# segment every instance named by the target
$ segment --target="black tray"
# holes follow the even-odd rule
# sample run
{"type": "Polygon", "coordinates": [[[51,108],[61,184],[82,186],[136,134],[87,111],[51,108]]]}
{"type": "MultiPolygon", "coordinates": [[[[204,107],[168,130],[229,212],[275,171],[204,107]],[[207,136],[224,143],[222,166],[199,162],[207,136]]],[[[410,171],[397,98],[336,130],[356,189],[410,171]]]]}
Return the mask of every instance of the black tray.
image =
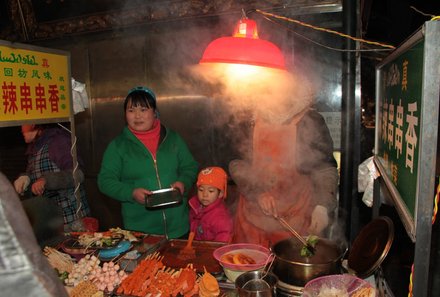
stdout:
{"type": "Polygon", "coordinates": [[[154,209],[173,206],[182,203],[182,195],[181,195],[179,190],[172,188],[168,188],[166,189],[162,189],[154,191],[152,191],[153,194],[145,197],[145,205],[146,209],[154,209]]]}

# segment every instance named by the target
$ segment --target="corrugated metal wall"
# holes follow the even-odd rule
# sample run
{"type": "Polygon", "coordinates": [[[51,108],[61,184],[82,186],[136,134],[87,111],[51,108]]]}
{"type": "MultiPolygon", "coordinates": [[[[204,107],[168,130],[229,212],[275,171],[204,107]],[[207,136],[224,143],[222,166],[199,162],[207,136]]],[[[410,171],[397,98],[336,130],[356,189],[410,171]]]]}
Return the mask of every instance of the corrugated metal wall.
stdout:
{"type": "MultiPolygon", "coordinates": [[[[230,35],[238,16],[223,19],[215,18],[208,20],[186,20],[182,22],[150,24],[145,27],[84,37],[72,37],[62,40],[48,42],[42,46],[68,50],[71,54],[72,76],[78,81],[86,84],[91,105],[89,109],[75,116],[76,133],[78,140],[78,153],[85,163],[86,185],[89,199],[94,215],[99,218],[103,229],[120,224],[119,204],[100,193],[97,188],[96,179],[100,166],[102,155],[107,145],[121,130],[124,125],[123,101],[128,90],[135,86],[140,85],[151,87],[157,95],[160,114],[163,122],[181,134],[188,144],[195,157],[203,165],[218,165],[226,168],[230,160],[239,156],[238,143],[245,142],[251,125],[251,115],[246,119],[237,120],[227,104],[218,98],[213,98],[213,91],[203,83],[189,76],[187,68],[198,63],[207,44],[215,38],[230,35]]],[[[341,98],[340,89],[342,61],[339,52],[329,50],[312,44],[269,22],[265,22],[260,17],[257,21],[259,25],[260,38],[267,39],[280,46],[285,54],[289,68],[293,71],[300,69],[314,70],[319,77],[321,86],[318,92],[317,107],[320,111],[339,113],[341,98]]],[[[311,31],[303,31],[308,37],[338,47],[338,41],[311,31]]]]}

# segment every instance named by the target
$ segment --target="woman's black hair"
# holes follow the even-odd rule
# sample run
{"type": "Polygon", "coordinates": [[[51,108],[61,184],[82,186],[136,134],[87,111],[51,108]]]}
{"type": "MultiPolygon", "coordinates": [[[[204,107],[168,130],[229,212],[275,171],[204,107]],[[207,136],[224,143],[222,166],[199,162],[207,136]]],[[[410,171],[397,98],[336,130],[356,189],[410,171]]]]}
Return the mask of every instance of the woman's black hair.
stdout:
{"type": "Polygon", "coordinates": [[[130,102],[132,107],[133,106],[140,106],[144,107],[151,108],[156,111],[156,97],[153,91],[147,88],[143,87],[137,87],[130,90],[124,102],[124,111],[126,111],[128,103],[130,102]]]}

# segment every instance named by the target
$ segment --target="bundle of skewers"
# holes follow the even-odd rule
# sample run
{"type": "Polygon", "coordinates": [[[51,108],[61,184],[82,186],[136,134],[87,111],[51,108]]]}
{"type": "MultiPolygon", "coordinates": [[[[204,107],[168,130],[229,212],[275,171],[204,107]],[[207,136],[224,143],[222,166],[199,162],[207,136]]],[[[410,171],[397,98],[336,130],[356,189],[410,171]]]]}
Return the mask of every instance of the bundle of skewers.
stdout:
{"type": "Polygon", "coordinates": [[[175,297],[179,294],[186,297],[192,296],[198,293],[197,275],[195,270],[191,264],[182,269],[176,270],[165,266],[162,261],[163,257],[157,252],[143,259],[136,268],[121,284],[115,293],[133,296],[162,296],[164,297],[171,296],[175,297]]]}
{"type": "Polygon", "coordinates": [[[72,288],[71,292],[76,292],[80,288],[86,287],[91,292],[102,292],[107,294],[111,293],[126,296],[152,296],[175,297],[179,295],[186,297],[190,297],[197,294],[207,297],[214,297],[218,296],[220,292],[217,280],[205,270],[204,275],[198,275],[192,264],[188,264],[186,267],[178,269],[167,267],[163,264],[163,256],[156,252],[141,260],[132,273],[128,274],[124,271],[124,267],[119,266],[118,260],[106,262],[102,262],[94,255],[87,255],[81,259],[76,263],[67,255],[52,248],[46,247],[45,252],[50,264],[61,274],[65,275],[64,280],[65,285],[72,288]]]}

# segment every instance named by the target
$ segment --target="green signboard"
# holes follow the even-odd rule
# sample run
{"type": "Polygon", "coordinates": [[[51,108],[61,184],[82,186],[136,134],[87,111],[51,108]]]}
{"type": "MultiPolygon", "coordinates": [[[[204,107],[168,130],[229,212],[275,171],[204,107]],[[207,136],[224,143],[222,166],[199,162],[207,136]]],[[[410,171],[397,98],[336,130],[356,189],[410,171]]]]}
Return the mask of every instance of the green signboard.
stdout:
{"type": "MultiPolygon", "coordinates": [[[[421,28],[380,63],[376,70],[376,104],[375,163],[381,175],[379,181],[381,193],[392,199],[394,205],[409,236],[415,243],[414,249],[413,296],[421,297],[428,296],[431,260],[431,239],[435,184],[435,169],[437,162],[437,150],[439,126],[440,70],[440,22],[433,20],[425,23],[421,28]]],[[[380,197],[374,196],[375,205],[379,205],[380,197]]]]}
{"type": "Polygon", "coordinates": [[[380,88],[381,95],[378,104],[378,115],[380,119],[380,126],[376,127],[379,136],[376,144],[377,156],[390,180],[399,192],[404,203],[411,216],[415,216],[415,200],[417,188],[418,164],[420,141],[420,127],[421,109],[423,66],[423,41],[420,41],[390,62],[381,69],[380,88]]]}
{"type": "Polygon", "coordinates": [[[439,114],[440,72],[440,21],[429,21],[381,62],[376,69],[376,98],[375,163],[381,175],[381,185],[385,185],[388,193],[410,237],[414,242],[418,239],[430,236],[432,211],[433,207],[436,163],[439,114]]]}

